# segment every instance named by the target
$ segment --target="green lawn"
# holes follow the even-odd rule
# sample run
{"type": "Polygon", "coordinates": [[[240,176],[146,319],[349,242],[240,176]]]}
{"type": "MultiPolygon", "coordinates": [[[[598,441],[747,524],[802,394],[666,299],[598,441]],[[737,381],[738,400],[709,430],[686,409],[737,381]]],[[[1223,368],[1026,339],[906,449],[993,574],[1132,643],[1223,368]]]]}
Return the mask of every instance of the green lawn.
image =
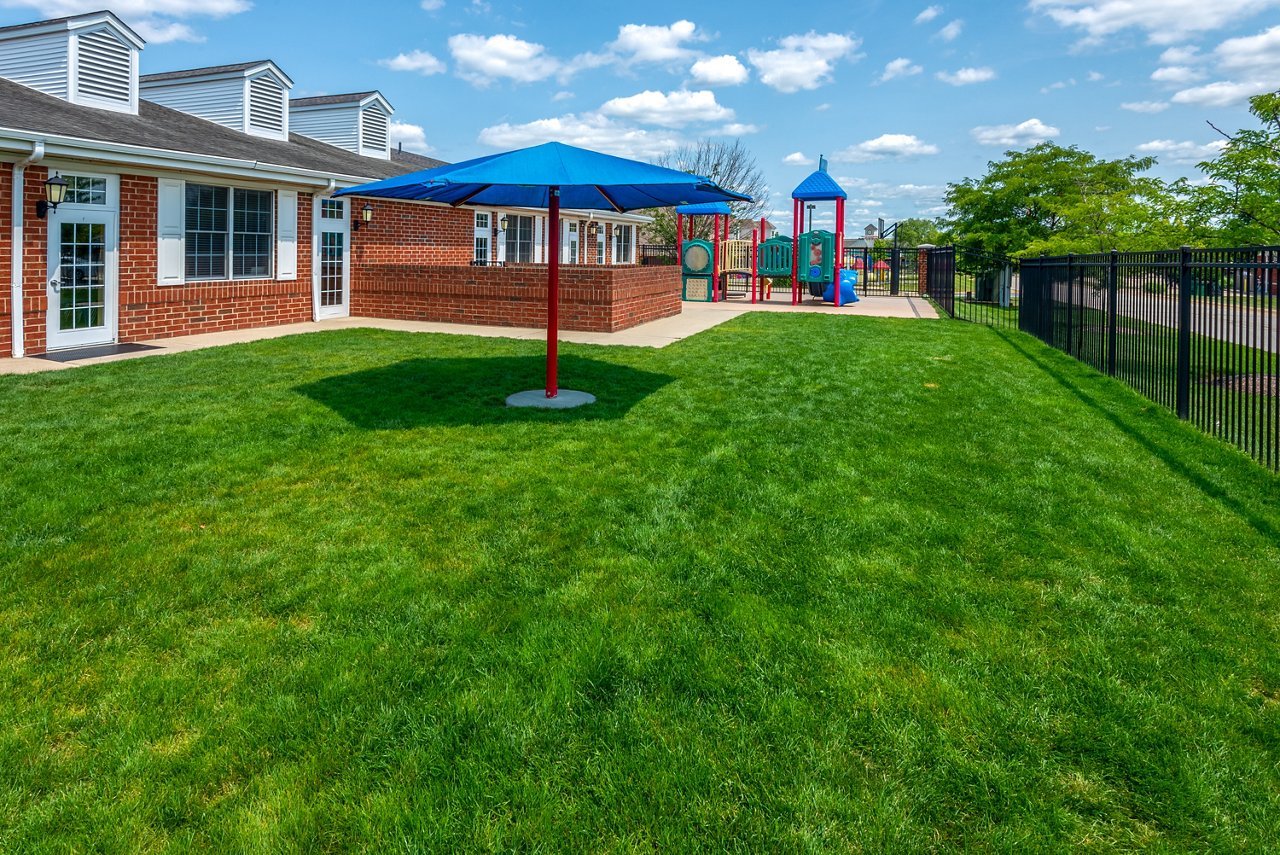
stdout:
{"type": "Polygon", "coordinates": [[[564,385],[598,393],[599,405],[565,414],[505,410],[504,395],[540,382],[540,343],[361,331],[336,332],[0,381],[0,851],[893,851],[1267,851],[1280,832],[1280,479],[1096,372],[1023,336],[963,323],[804,315],[750,315],[661,351],[565,345],[564,385]]]}

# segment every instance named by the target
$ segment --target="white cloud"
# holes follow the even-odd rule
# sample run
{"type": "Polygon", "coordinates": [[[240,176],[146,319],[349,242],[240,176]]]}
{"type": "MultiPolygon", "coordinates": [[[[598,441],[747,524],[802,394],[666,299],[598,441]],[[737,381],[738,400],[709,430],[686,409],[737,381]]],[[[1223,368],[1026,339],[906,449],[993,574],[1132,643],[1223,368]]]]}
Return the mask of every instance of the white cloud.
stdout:
{"type": "Polygon", "coordinates": [[[1159,62],[1164,65],[1185,65],[1200,61],[1199,49],[1195,46],[1179,46],[1169,48],[1162,52],[1159,62]]]}
{"type": "Polygon", "coordinates": [[[943,7],[938,5],[931,5],[920,12],[914,19],[914,24],[922,24],[927,23],[937,18],[943,11],[943,7]]]}
{"type": "Polygon", "coordinates": [[[389,130],[392,148],[402,145],[406,150],[422,154],[429,154],[434,149],[427,143],[424,128],[418,125],[392,120],[389,130]]]}
{"type": "Polygon", "coordinates": [[[1242,103],[1251,97],[1266,91],[1268,87],[1254,82],[1245,82],[1220,81],[1201,86],[1179,91],[1173,95],[1172,101],[1181,104],[1192,104],[1200,106],[1221,107],[1242,103]]]}
{"type": "Polygon", "coordinates": [[[653,90],[647,90],[636,95],[611,99],[600,108],[600,113],[609,117],[628,120],[639,123],[674,128],[694,123],[706,123],[728,121],[734,118],[734,111],[719,104],[716,100],[715,93],[709,90],[689,91],[683,90],[666,93],[653,90]]]}
{"type": "Polygon", "coordinates": [[[1145,114],[1153,114],[1162,112],[1170,107],[1169,103],[1161,101],[1140,101],[1138,102],[1125,102],[1120,105],[1121,109],[1133,112],[1145,114]]]}
{"type": "Polygon", "coordinates": [[[1213,50],[1212,60],[1218,72],[1233,79],[1215,81],[1205,85],[1181,90],[1174,95],[1172,101],[1179,103],[1218,107],[1242,103],[1250,97],[1280,88],[1280,26],[1274,26],[1256,35],[1226,39],[1213,50]]]}
{"type": "Polygon", "coordinates": [[[188,42],[197,43],[204,42],[206,38],[193,31],[189,25],[177,22],[168,22],[149,20],[134,21],[132,26],[143,39],[150,44],[161,44],[175,42],[188,42]]]}
{"type": "Polygon", "coordinates": [[[818,105],[814,108],[815,112],[825,112],[831,109],[831,104],[825,102],[818,105]]]}
{"type": "Polygon", "coordinates": [[[854,58],[861,41],[850,36],[836,33],[819,34],[811,31],[802,35],[789,35],[780,40],[778,49],[765,51],[753,49],[748,51],[748,59],[757,70],[763,83],[779,91],[786,93],[815,89],[829,82],[836,62],[842,59],[854,58]]]}
{"type": "Polygon", "coordinates": [[[458,34],[448,38],[448,44],[461,77],[484,87],[500,77],[523,83],[540,81],[556,73],[560,68],[559,61],[547,54],[543,45],[522,40],[515,36],[502,34],[488,37],[470,34],[458,34]]]}
{"type": "Polygon", "coordinates": [[[1031,0],[1030,8],[1046,15],[1061,26],[1085,31],[1085,44],[1099,44],[1107,37],[1129,29],[1136,29],[1145,33],[1149,42],[1161,45],[1170,45],[1188,38],[1237,24],[1240,20],[1257,13],[1280,6],[1279,0],[1120,0],[1031,0]]]}
{"type": "Polygon", "coordinates": [[[954,72],[938,72],[935,76],[940,80],[954,86],[964,86],[989,81],[996,78],[996,73],[991,67],[968,67],[959,69],[954,72]]]}
{"type": "Polygon", "coordinates": [[[879,137],[849,147],[833,155],[833,159],[845,162],[862,162],[892,157],[903,158],[938,154],[940,150],[937,146],[923,142],[917,136],[905,134],[884,134],[879,137]]]}
{"type": "Polygon", "coordinates": [[[184,19],[198,16],[220,18],[244,12],[252,7],[250,0],[122,0],[108,4],[98,0],[2,0],[0,7],[33,9],[44,18],[69,16],[100,11],[109,5],[112,11],[131,26],[146,41],[152,44],[176,42],[202,42],[206,40],[188,25],[167,19],[184,19]]]}
{"type": "Polygon", "coordinates": [[[552,141],[558,141],[634,159],[650,159],[669,152],[684,143],[684,139],[668,131],[653,131],[629,127],[597,114],[569,115],[538,120],[522,124],[505,123],[482,129],[478,138],[481,143],[501,149],[526,147],[552,141]]]}
{"type": "Polygon", "coordinates": [[[1034,145],[1060,135],[1058,128],[1046,124],[1037,118],[1032,118],[1016,125],[1012,124],[974,127],[971,131],[971,135],[979,144],[995,146],[1017,147],[1034,145]]]}
{"type": "Polygon", "coordinates": [[[762,129],[759,125],[744,123],[736,123],[732,122],[706,132],[710,136],[739,137],[757,133],[762,129]]]}
{"type": "Polygon", "coordinates": [[[1087,75],[1087,80],[1090,82],[1099,82],[1105,79],[1105,75],[1096,71],[1089,71],[1087,75]]]}
{"type": "Polygon", "coordinates": [[[1063,81],[1058,81],[1040,89],[1041,94],[1047,94],[1050,92],[1076,86],[1078,82],[1073,78],[1063,81]]]}
{"type": "Polygon", "coordinates": [[[575,97],[575,93],[563,90],[555,93],[552,98],[552,102],[560,102],[569,100],[575,97]]]}
{"type": "Polygon", "coordinates": [[[1206,76],[1204,71],[1188,66],[1166,66],[1159,68],[1150,75],[1151,80],[1162,83],[1178,85],[1183,85],[1201,80],[1206,76]]]}
{"type": "Polygon", "coordinates": [[[420,7],[425,11],[431,12],[440,10],[445,5],[444,0],[421,0],[420,7]]]}
{"type": "Polygon", "coordinates": [[[419,50],[415,50],[408,53],[402,53],[390,59],[379,60],[379,64],[393,71],[414,72],[427,76],[443,72],[446,68],[444,63],[430,53],[419,50]]]}
{"type": "Polygon", "coordinates": [[[786,155],[783,159],[784,164],[796,166],[809,166],[813,165],[815,161],[801,152],[797,151],[786,155]]]}
{"type": "Polygon", "coordinates": [[[963,20],[958,19],[952,21],[946,25],[936,34],[937,38],[947,42],[954,41],[962,32],[964,24],[963,20]]]}
{"type": "Polygon", "coordinates": [[[896,78],[917,75],[923,72],[923,68],[919,65],[913,63],[909,58],[897,58],[887,63],[880,78],[880,82],[886,82],[896,78]]]}
{"type": "Polygon", "coordinates": [[[1183,164],[1197,163],[1215,157],[1226,145],[1225,141],[1217,141],[1202,145],[1187,141],[1178,142],[1168,139],[1163,140],[1154,140],[1137,146],[1137,151],[1144,154],[1153,155],[1172,163],[1183,164]]]}
{"type": "Polygon", "coordinates": [[[687,42],[705,40],[694,23],[687,20],[680,20],[668,26],[626,24],[619,28],[618,36],[609,48],[616,53],[627,56],[631,61],[663,63],[687,59],[693,55],[692,51],[683,45],[687,42]]]}
{"type": "Polygon", "coordinates": [[[197,16],[222,17],[247,11],[253,4],[247,0],[121,0],[107,4],[99,0],[5,0],[2,6],[33,8],[48,17],[60,17],[99,11],[109,5],[112,11],[126,21],[141,19],[156,15],[178,18],[197,16]]]}
{"type": "Polygon", "coordinates": [[[749,73],[745,66],[732,54],[701,59],[694,63],[690,72],[695,81],[704,85],[713,86],[730,86],[745,83],[749,77],[749,73]]]}

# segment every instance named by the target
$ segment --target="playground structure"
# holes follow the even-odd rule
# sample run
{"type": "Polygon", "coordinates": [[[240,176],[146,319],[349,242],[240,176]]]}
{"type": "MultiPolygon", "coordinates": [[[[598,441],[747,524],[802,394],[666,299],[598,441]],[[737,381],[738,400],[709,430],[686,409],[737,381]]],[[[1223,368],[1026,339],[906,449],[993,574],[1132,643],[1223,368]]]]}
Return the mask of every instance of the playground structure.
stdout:
{"type": "Polygon", "coordinates": [[[681,266],[683,299],[690,301],[718,302],[727,298],[731,279],[741,279],[748,283],[751,303],[771,298],[774,279],[789,279],[793,306],[800,302],[802,284],[808,287],[810,294],[838,306],[859,300],[854,289],[859,273],[855,270],[841,270],[838,261],[844,257],[844,210],[847,194],[826,172],[826,161],[822,158],[819,168],[793,191],[793,236],[762,239],[767,220],[761,219],[759,228],[753,228],[751,240],[729,238],[732,213],[727,202],[677,206],[677,257],[681,266]],[[835,201],[835,232],[812,230],[800,233],[805,202],[835,201]],[[702,215],[712,217],[711,240],[696,237],[695,220],[702,215]]]}

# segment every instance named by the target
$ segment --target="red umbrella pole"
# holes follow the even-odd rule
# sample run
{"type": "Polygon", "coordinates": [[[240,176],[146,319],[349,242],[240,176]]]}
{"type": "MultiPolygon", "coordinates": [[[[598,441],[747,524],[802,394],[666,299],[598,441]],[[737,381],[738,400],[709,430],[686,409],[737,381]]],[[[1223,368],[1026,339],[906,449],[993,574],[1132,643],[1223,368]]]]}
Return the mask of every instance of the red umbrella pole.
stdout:
{"type": "Polygon", "coordinates": [[[558,309],[559,297],[560,191],[558,187],[551,187],[549,193],[548,233],[547,246],[549,256],[548,287],[546,398],[555,398],[558,394],[557,361],[558,357],[558,309]]]}

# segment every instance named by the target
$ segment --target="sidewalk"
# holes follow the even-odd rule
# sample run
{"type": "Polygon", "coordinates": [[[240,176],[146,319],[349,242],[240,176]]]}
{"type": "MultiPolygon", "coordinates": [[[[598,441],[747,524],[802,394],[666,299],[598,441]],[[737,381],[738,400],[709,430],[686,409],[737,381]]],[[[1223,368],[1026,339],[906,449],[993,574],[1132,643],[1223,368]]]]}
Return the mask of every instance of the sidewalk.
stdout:
{"type": "MultiPolygon", "coordinates": [[[[421,332],[542,341],[547,333],[542,329],[475,325],[350,317],[345,318],[186,336],[140,342],[145,350],[57,362],[37,357],[18,359],[0,359],[0,374],[28,374],[201,349],[336,329],[368,328],[407,332],[421,332]]],[[[832,313],[878,317],[911,318],[937,318],[936,312],[926,300],[914,297],[864,297],[859,303],[841,308],[809,302],[797,306],[778,300],[753,305],[741,299],[717,303],[684,303],[682,314],[614,333],[561,331],[560,341],[585,344],[660,348],[709,329],[751,311],[832,313]]]]}

